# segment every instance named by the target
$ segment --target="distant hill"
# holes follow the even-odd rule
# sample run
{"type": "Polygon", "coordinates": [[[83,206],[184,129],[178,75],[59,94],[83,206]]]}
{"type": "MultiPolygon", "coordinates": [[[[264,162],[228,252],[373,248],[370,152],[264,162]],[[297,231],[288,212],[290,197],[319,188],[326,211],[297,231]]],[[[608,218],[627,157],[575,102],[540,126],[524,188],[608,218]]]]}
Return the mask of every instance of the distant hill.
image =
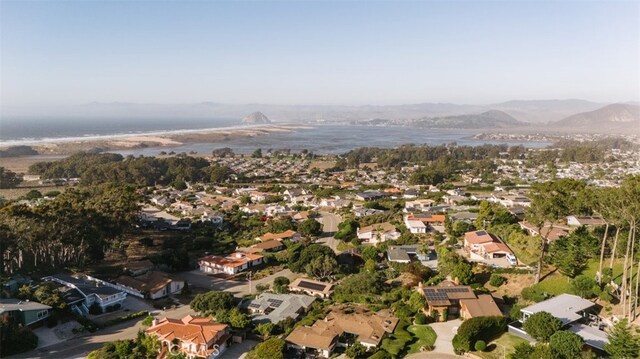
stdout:
{"type": "Polygon", "coordinates": [[[510,115],[502,111],[496,110],[490,110],[477,114],[468,114],[452,116],[429,118],[424,118],[413,121],[412,125],[419,127],[432,128],[448,128],[471,129],[507,128],[523,126],[528,124],[520,121],[510,115]]]}
{"type": "Polygon", "coordinates": [[[554,100],[516,100],[490,105],[491,108],[501,110],[515,117],[524,121],[538,123],[546,123],[560,120],[574,114],[596,110],[607,104],[577,99],[568,99],[554,100]]]}
{"type": "Polygon", "coordinates": [[[267,116],[262,113],[258,111],[259,112],[254,112],[248,115],[242,119],[242,123],[245,124],[267,124],[272,123],[267,116]]]}
{"type": "Polygon", "coordinates": [[[550,124],[554,127],[561,128],[586,129],[600,131],[623,131],[640,132],[640,106],[629,104],[618,103],[605,106],[596,110],[587,112],[579,113],[550,124]]]}

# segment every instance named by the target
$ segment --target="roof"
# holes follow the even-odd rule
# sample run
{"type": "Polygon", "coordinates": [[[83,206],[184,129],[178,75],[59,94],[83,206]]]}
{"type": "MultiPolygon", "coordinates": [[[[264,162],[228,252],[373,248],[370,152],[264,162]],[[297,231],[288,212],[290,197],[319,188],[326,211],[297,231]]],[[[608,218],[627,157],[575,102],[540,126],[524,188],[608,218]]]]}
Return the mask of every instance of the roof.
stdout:
{"type": "Polygon", "coordinates": [[[173,278],[167,273],[156,271],[151,271],[137,277],[121,276],[116,280],[117,284],[132,288],[144,293],[154,293],[164,288],[173,281],[173,278]]]}
{"type": "Polygon", "coordinates": [[[100,285],[97,283],[85,280],[83,276],[75,277],[63,273],[59,273],[48,277],[44,277],[43,280],[52,280],[69,287],[77,289],[83,296],[87,296],[93,294],[99,297],[108,297],[115,294],[122,293],[122,291],[108,286],[100,285]]]}
{"type": "Polygon", "coordinates": [[[441,222],[445,222],[446,218],[446,216],[445,215],[425,214],[412,214],[407,218],[410,220],[416,220],[421,221],[427,223],[441,222]]]}
{"type": "Polygon", "coordinates": [[[200,258],[198,262],[206,264],[211,264],[224,267],[238,267],[244,265],[250,261],[254,261],[263,258],[263,256],[258,254],[241,252],[234,252],[225,257],[212,255],[200,258]]]}
{"type": "Polygon", "coordinates": [[[292,290],[307,290],[313,292],[328,294],[332,291],[333,285],[332,283],[327,283],[309,279],[307,278],[303,278],[299,277],[291,283],[290,282],[289,288],[292,290]]]}
{"type": "Polygon", "coordinates": [[[47,310],[53,307],[46,305],[33,301],[23,301],[16,299],[0,299],[0,314],[5,312],[20,311],[47,310]]]}
{"type": "Polygon", "coordinates": [[[261,241],[276,240],[280,240],[290,238],[298,234],[296,231],[291,230],[287,230],[287,231],[279,233],[273,233],[269,232],[265,234],[258,237],[259,240],[261,241]]]}
{"type": "Polygon", "coordinates": [[[604,225],[606,224],[603,218],[595,216],[569,216],[568,219],[571,218],[573,219],[581,225],[604,225]]]}
{"type": "Polygon", "coordinates": [[[503,252],[509,253],[513,254],[509,247],[505,244],[501,242],[493,242],[484,245],[484,250],[486,253],[503,252]]]}
{"type": "Polygon", "coordinates": [[[242,306],[260,313],[253,318],[253,322],[271,322],[276,324],[287,318],[291,318],[296,319],[302,311],[307,309],[316,299],[315,297],[299,294],[280,294],[264,293],[256,298],[242,302],[242,306]]]}
{"type": "Polygon", "coordinates": [[[305,326],[296,327],[285,340],[296,345],[321,349],[330,349],[339,336],[345,333],[356,335],[359,342],[375,345],[379,344],[387,333],[392,333],[398,322],[398,318],[393,315],[390,311],[385,310],[377,312],[370,312],[360,307],[347,307],[333,309],[325,318],[317,321],[311,327],[305,326]]]}
{"type": "Polygon", "coordinates": [[[583,339],[586,344],[590,346],[598,349],[603,350],[605,345],[609,342],[608,338],[607,333],[596,328],[590,327],[586,325],[577,323],[571,326],[568,330],[578,335],[583,339]]]}
{"type": "Polygon", "coordinates": [[[283,246],[283,245],[280,241],[274,240],[268,240],[261,243],[257,244],[251,247],[258,248],[264,250],[273,249],[278,248],[283,246]]]}
{"type": "Polygon", "coordinates": [[[403,248],[392,247],[387,250],[387,252],[388,260],[393,261],[410,261],[410,258],[406,250],[401,249],[403,248]]]}
{"type": "MultiPolygon", "coordinates": [[[[540,232],[542,236],[547,238],[547,241],[551,242],[569,234],[568,228],[557,224],[554,224],[552,228],[550,223],[545,223],[540,232]]],[[[523,222],[519,222],[520,226],[525,229],[529,230],[531,232],[537,233],[538,228],[537,230],[536,226],[531,223],[526,221],[521,221],[523,222]]]]}
{"type": "Polygon", "coordinates": [[[184,342],[189,342],[197,344],[207,344],[214,339],[220,334],[228,329],[228,324],[216,323],[205,317],[194,317],[189,315],[181,319],[172,319],[166,318],[162,319],[156,324],[145,330],[146,334],[153,334],[159,337],[159,339],[170,341],[177,340],[184,342]]]}
{"type": "Polygon", "coordinates": [[[409,218],[408,217],[407,222],[408,226],[415,228],[426,228],[426,226],[424,222],[419,220],[412,220],[409,218]]]}
{"type": "Polygon", "coordinates": [[[493,237],[490,234],[483,230],[479,230],[481,231],[474,231],[465,233],[464,240],[469,243],[472,244],[476,244],[489,243],[494,241],[493,237]]]}
{"type": "Polygon", "coordinates": [[[423,294],[429,306],[448,306],[452,305],[451,300],[470,299],[477,299],[471,287],[467,286],[459,286],[455,285],[449,286],[444,286],[440,285],[438,286],[431,286],[423,289],[423,294]]]}
{"type": "Polygon", "coordinates": [[[460,299],[460,306],[465,308],[471,317],[494,316],[502,316],[502,313],[499,308],[495,302],[494,298],[488,294],[479,295],[477,299],[460,299]]]}
{"type": "Polygon", "coordinates": [[[125,265],[125,269],[133,272],[146,269],[148,268],[152,268],[155,266],[154,265],[150,260],[146,259],[145,260],[135,261],[130,262],[125,265]]]}
{"type": "Polygon", "coordinates": [[[583,317],[577,313],[583,311],[595,306],[596,304],[590,301],[575,295],[567,294],[562,294],[546,300],[521,309],[521,312],[533,314],[544,311],[549,313],[560,320],[564,324],[568,324],[576,321],[583,317]]]}

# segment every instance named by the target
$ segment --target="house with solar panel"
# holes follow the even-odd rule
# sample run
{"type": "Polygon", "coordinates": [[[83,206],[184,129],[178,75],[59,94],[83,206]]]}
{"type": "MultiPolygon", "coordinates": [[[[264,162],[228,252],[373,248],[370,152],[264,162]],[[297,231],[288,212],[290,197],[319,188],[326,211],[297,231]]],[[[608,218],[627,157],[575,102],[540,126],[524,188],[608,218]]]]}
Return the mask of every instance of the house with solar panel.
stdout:
{"type": "Polygon", "coordinates": [[[472,288],[468,286],[459,285],[454,282],[446,280],[435,286],[423,287],[420,282],[417,290],[423,294],[427,303],[425,310],[427,314],[433,317],[438,321],[444,321],[448,320],[449,316],[460,316],[465,319],[469,319],[474,317],[502,315],[501,311],[493,298],[481,296],[477,297],[472,288]]]}
{"type": "Polygon", "coordinates": [[[298,294],[283,294],[263,293],[254,299],[245,300],[241,302],[240,307],[248,310],[252,315],[252,320],[255,324],[266,323],[270,322],[276,324],[288,318],[297,319],[306,312],[311,305],[317,298],[313,296],[298,294]]]}
{"type": "Polygon", "coordinates": [[[298,278],[291,283],[290,283],[288,287],[291,292],[305,293],[309,295],[318,297],[323,298],[328,298],[333,291],[333,284],[318,281],[306,278],[298,278]]]}

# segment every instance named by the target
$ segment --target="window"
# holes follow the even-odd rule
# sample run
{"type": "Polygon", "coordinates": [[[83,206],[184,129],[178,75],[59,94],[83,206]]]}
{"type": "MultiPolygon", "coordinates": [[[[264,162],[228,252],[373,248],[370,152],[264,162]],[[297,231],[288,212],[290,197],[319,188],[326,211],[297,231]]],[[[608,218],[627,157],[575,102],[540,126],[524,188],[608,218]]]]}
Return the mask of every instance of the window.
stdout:
{"type": "Polygon", "coordinates": [[[42,319],[48,316],[48,310],[42,310],[37,313],[37,317],[38,319],[42,319]]]}

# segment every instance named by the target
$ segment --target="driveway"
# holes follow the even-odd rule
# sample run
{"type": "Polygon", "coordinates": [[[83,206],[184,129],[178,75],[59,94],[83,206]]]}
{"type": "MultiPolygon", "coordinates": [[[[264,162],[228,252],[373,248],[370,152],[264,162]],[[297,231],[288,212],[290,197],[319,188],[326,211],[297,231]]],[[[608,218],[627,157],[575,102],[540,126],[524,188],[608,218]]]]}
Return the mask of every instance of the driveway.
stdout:
{"type": "Polygon", "coordinates": [[[453,348],[452,341],[458,328],[462,323],[460,319],[456,319],[445,322],[433,323],[428,325],[433,328],[437,335],[434,351],[429,353],[439,353],[451,355],[455,357],[455,353],[453,348]]]}
{"type": "Polygon", "coordinates": [[[207,275],[197,270],[181,273],[179,274],[193,286],[210,290],[224,291],[229,292],[237,296],[241,296],[256,292],[256,285],[261,284],[269,284],[271,287],[275,278],[281,276],[287,277],[291,281],[295,280],[299,275],[290,271],[288,268],[268,276],[251,282],[251,288],[248,281],[234,281],[207,275]]]}
{"type": "Polygon", "coordinates": [[[247,353],[259,342],[252,340],[245,340],[241,343],[237,344],[231,344],[225,352],[215,359],[238,359],[245,358],[247,353]]]}
{"type": "Polygon", "coordinates": [[[316,242],[325,245],[329,247],[337,254],[341,252],[337,249],[338,241],[332,236],[337,232],[339,224],[341,220],[340,216],[329,212],[319,212],[319,216],[321,216],[317,219],[323,226],[323,232],[321,236],[316,242]]]}

